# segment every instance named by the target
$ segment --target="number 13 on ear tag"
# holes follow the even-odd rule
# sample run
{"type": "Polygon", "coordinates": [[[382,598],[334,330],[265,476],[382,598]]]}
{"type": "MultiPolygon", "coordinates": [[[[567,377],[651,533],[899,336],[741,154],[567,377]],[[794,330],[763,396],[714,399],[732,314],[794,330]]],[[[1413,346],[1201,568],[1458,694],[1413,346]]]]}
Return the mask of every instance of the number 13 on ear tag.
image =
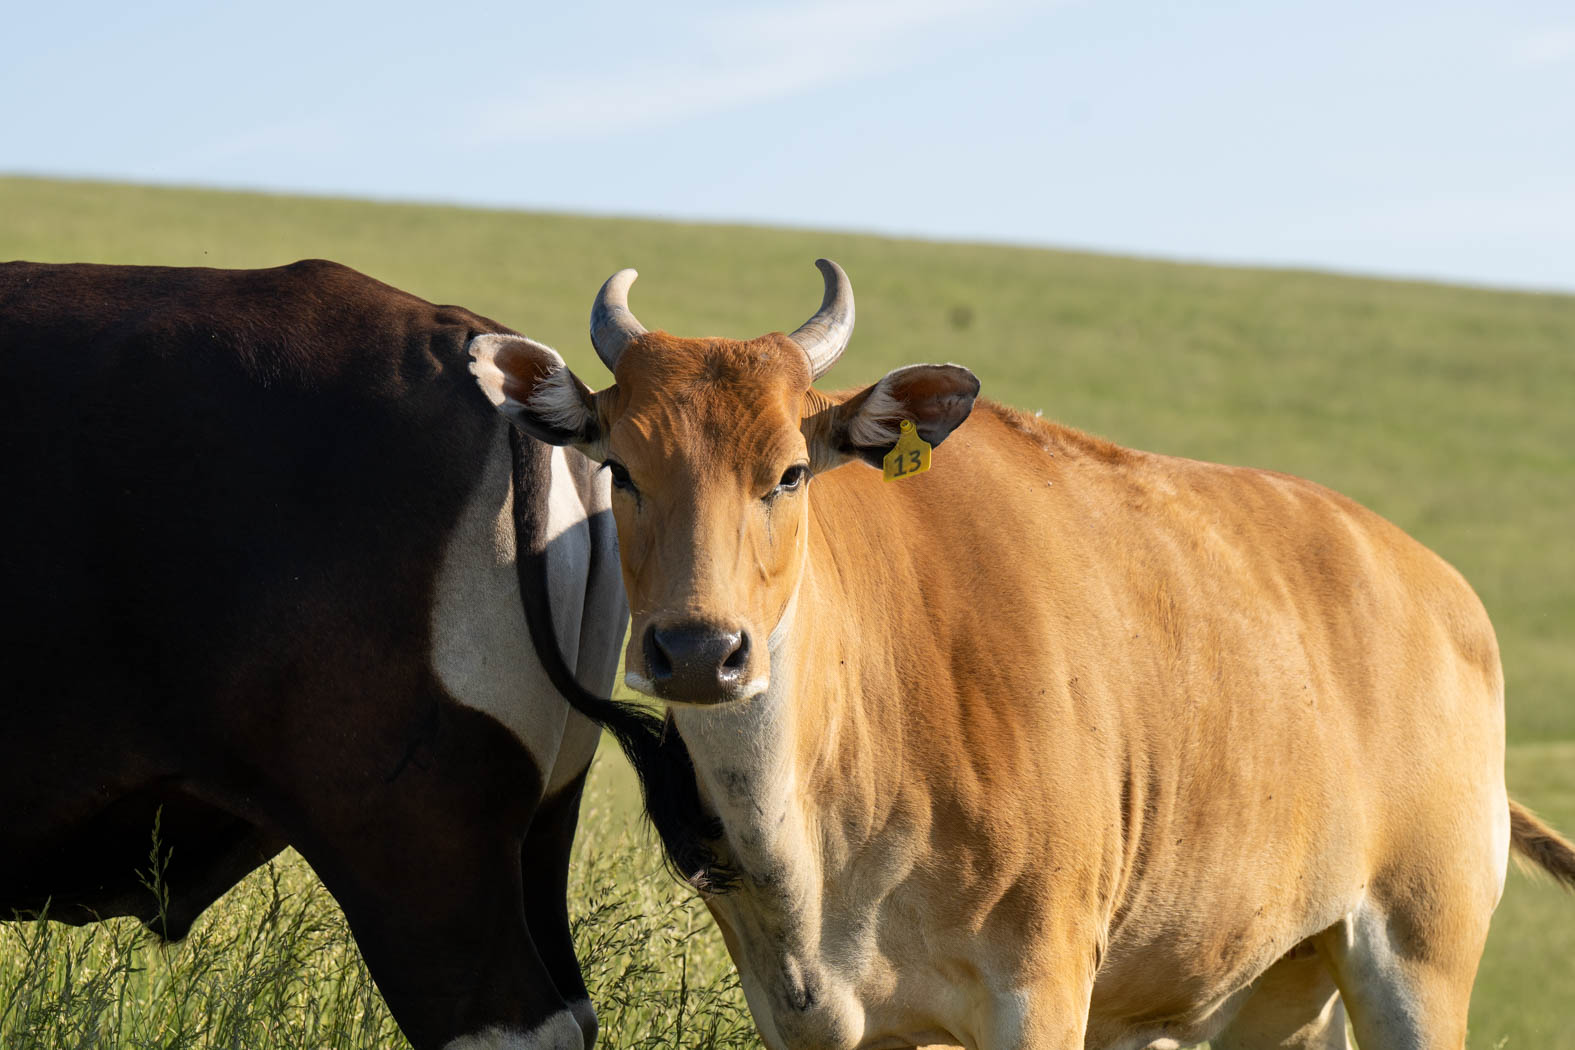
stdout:
{"type": "Polygon", "coordinates": [[[918,434],[912,421],[904,419],[900,425],[900,432],[896,445],[883,459],[883,478],[887,481],[893,481],[930,470],[932,447],[918,434]]]}

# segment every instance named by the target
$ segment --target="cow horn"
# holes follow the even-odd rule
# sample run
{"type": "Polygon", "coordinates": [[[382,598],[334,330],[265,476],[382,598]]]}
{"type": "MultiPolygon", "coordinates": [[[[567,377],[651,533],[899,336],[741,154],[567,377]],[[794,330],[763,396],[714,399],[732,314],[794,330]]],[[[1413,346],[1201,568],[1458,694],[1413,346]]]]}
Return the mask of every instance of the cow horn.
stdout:
{"type": "Polygon", "coordinates": [[[607,279],[596,297],[590,317],[590,332],[593,346],[609,370],[615,370],[619,357],[633,340],[644,334],[646,330],[627,307],[628,290],[638,275],[636,269],[624,268],[607,279]]]}
{"type": "Polygon", "coordinates": [[[803,349],[809,360],[813,378],[818,379],[826,373],[842,354],[851,336],[855,318],[854,300],[850,281],[840,266],[829,259],[821,258],[815,261],[823,276],[825,289],[822,303],[817,313],[791,334],[790,338],[803,349]]]}

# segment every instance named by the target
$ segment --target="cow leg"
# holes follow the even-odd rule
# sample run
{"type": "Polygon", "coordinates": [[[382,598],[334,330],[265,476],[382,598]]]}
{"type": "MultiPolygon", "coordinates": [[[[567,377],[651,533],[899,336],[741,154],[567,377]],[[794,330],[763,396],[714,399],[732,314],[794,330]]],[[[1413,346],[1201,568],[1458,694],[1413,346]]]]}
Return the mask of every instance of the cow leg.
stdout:
{"type": "Polygon", "coordinates": [[[1477,916],[1472,909],[1448,907],[1446,901],[1425,892],[1385,909],[1371,896],[1344,921],[1320,937],[1320,947],[1331,963],[1359,1045],[1394,1050],[1461,1050],[1465,1044],[1469,996],[1487,932],[1487,912],[1477,916]]]}
{"type": "Polygon", "coordinates": [[[575,954],[567,905],[569,862],[587,770],[555,796],[544,801],[534,816],[522,850],[522,874],[525,910],[529,931],[561,997],[565,999],[580,1025],[587,1049],[594,1045],[599,1025],[575,954]]]}
{"type": "Polygon", "coordinates": [[[561,995],[528,927],[521,862],[523,845],[543,790],[540,769],[509,731],[484,714],[441,701],[415,748],[381,747],[375,735],[354,751],[332,734],[291,734],[280,743],[305,753],[278,760],[281,767],[318,770],[310,797],[300,795],[301,777],[248,792],[282,818],[281,831],[311,865],[342,908],[369,969],[392,1014],[416,1050],[585,1050],[581,1026],[561,995]]]}
{"type": "Polygon", "coordinates": [[[395,1019],[417,1050],[584,1050],[580,1024],[565,1003],[529,932],[524,911],[519,839],[476,835],[458,820],[441,830],[423,829],[406,815],[390,815],[388,833],[378,841],[355,841],[352,850],[334,850],[326,857],[302,850],[344,910],[357,943],[395,1019]],[[352,863],[341,862],[342,852],[355,857],[352,863]]]}
{"type": "Polygon", "coordinates": [[[1089,1005],[1090,982],[1047,980],[1034,986],[995,996],[988,1020],[973,1050],[1080,1050],[1084,1047],[1089,1005]]]}
{"type": "Polygon", "coordinates": [[[1311,946],[1306,944],[1270,967],[1226,1029],[1209,1042],[1213,1050],[1269,1050],[1273,1048],[1294,1048],[1298,1050],[1348,1050],[1346,1014],[1329,967],[1311,946]]]}

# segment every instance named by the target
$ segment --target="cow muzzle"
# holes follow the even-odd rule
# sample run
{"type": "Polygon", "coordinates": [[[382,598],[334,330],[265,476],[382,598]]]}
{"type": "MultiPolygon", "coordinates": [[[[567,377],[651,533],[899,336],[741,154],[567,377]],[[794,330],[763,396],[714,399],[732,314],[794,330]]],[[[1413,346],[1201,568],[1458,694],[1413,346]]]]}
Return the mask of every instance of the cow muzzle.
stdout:
{"type": "Polygon", "coordinates": [[[646,670],[643,676],[628,675],[629,685],[673,703],[714,704],[745,698],[764,689],[765,679],[755,680],[751,672],[755,661],[750,633],[746,628],[720,626],[697,621],[688,621],[673,624],[648,626],[642,639],[642,655],[646,670]]]}

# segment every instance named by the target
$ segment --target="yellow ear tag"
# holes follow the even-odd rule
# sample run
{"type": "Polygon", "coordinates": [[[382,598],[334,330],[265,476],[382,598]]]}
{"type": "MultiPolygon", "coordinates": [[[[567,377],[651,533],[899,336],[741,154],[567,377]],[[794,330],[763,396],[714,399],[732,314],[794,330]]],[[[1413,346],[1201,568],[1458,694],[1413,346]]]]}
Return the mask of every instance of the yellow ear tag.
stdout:
{"type": "Polygon", "coordinates": [[[917,432],[912,420],[903,419],[900,425],[900,432],[896,445],[883,459],[883,478],[888,482],[922,473],[930,469],[932,448],[917,432]]]}

